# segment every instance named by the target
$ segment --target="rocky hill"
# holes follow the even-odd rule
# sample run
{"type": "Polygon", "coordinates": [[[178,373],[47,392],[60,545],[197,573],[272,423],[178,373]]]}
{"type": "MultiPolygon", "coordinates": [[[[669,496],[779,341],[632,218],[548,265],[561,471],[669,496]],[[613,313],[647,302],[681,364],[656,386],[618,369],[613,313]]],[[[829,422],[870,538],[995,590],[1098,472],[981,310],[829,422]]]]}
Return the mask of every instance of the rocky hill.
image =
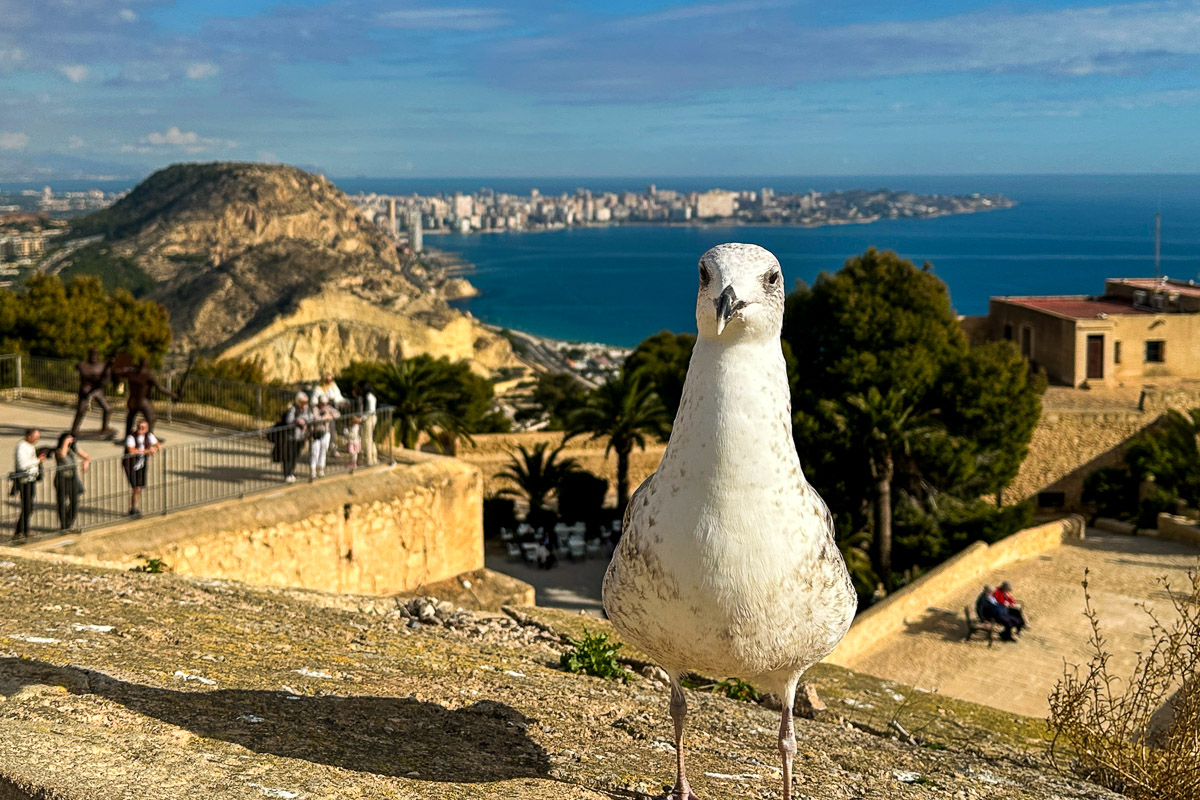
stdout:
{"type": "Polygon", "coordinates": [[[441,292],[414,257],[400,258],[390,240],[361,216],[344,194],[325,178],[289,166],[248,163],[177,164],[154,173],[117,204],[74,222],[73,236],[102,235],[105,239],[72,255],[75,269],[128,276],[131,269],[139,273],[148,296],[163,303],[171,313],[175,352],[201,351],[219,357],[238,356],[262,360],[270,377],[288,380],[311,378],[324,368],[337,368],[354,359],[380,359],[420,353],[470,359],[486,370],[509,363],[512,354],[507,342],[446,305],[441,292]]]}
{"type": "MultiPolygon", "coordinates": [[[[534,609],[491,615],[455,611],[443,603],[416,609],[409,602],[249,587],[235,582],[115,571],[58,557],[0,548],[0,798],[52,800],[323,798],[468,798],[649,800],[672,779],[673,755],[665,685],[649,677],[625,684],[565,673],[558,666],[565,632],[579,633],[580,617],[534,609]]],[[[955,798],[969,800],[1120,800],[1109,792],[1048,770],[1037,744],[1039,723],[833,668],[817,668],[813,677],[832,712],[825,721],[798,720],[797,798],[955,798]],[[920,740],[901,741],[888,737],[890,720],[905,724],[920,740]]],[[[777,714],[755,704],[695,691],[689,692],[689,765],[695,791],[708,798],[778,798],[777,714]]]]}

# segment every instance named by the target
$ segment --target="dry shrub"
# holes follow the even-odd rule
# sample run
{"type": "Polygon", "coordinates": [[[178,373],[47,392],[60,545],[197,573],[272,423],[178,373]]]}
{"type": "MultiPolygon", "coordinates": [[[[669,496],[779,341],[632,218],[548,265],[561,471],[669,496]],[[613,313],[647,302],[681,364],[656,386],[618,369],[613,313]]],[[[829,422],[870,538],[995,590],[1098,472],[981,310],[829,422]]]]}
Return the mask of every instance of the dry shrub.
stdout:
{"type": "Polygon", "coordinates": [[[1050,753],[1059,767],[1065,764],[1092,781],[1136,800],[1197,800],[1200,796],[1200,691],[1196,691],[1197,670],[1200,665],[1200,573],[1190,570],[1186,592],[1175,592],[1166,578],[1158,579],[1173,603],[1173,619],[1162,621],[1147,605],[1141,604],[1150,621],[1150,649],[1140,653],[1128,680],[1113,675],[1108,666],[1112,653],[1101,632],[1100,620],[1091,603],[1086,570],[1084,582],[1085,614],[1091,626],[1090,644],[1091,656],[1086,667],[1067,668],[1049,698],[1050,712],[1048,723],[1054,738],[1050,753]]]}

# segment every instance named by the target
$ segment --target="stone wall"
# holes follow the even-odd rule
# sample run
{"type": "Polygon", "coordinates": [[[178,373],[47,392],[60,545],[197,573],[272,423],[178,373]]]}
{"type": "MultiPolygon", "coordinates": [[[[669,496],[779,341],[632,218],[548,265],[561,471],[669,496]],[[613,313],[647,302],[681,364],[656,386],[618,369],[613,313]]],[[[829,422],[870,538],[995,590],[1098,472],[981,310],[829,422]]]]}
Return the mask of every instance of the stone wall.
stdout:
{"type": "Polygon", "coordinates": [[[1158,413],[1115,409],[1102,411],[1065,411],[1045,410],[1032,436],[1028,453],[1017,475],[1003,493],[1005,504],[1014,504],[1034,497],[1041,492],[1063,492],[1065,502],[1059,507],[1074,511],[1082,508],[1082,493],[1084,478],[1096,469],[1121,463],[1130,439],[1151,426],[1161,417],[1158,413]]]}
{"type": "Polygon", "coordinates": [[[908,585],[895,592],[857,616],[843,640],[825,661],[842,666],[851,666],[855,660],[872,650],[886,638],[905,629],[908,623],[921,617],[929,607],[936,606],[965,584],[978,581],[986,574],[1009,564],[1060,546],[1066,540],[1084,538],[1084,521],[1080,516],[1072,516],[1021,531],[990,545],[977,542],[908,585]]]}
{"type": "Polygon", "coordinates": [[[403,592],[483,566],[482,487],[478,469],[452,459],[416,454],[417,463],[291,486],[274,492],[102,530],[61,546],[56,552],[131,565],[141,556],[163,559],[176,573],[233,579],[261,585],[286,586],[345,593],[379,595],[403,592]]]}
{"type": "MultiPolygon", "coordinates": [[[[515,451],[518,446],[532,447],[545,441],[552,448],[561,443],[563,434],[559,432],[533,432],[529,433],[474,435],[474,445],[461,443],[455,457],[478,467],[482,471],[485,494],[491,494],[511,484],[494,476],[509,462],[509,453],[515,451]]],[[[571,439],[562,454],[576,459],[582,468],[609,481],[609,503],[615,503],[616,491],[616,455],[611,453],[606,456],[607,439],[593,440],[582,436],[571,439]]],[[[631,491],[655,471],[665,449],[665,442],[649,443],[645,451],[635,449],[630,457],[630,483],[631,491]]]]}
{"type": "Polygon", "coordinates": [[[1173,515],[1165,513],[1160,513],[1157,518],[1157,535],[1162,538],[1183,542],[1200,548],[1200,526],[1194,521],[1186,517],[1173,515]]]}

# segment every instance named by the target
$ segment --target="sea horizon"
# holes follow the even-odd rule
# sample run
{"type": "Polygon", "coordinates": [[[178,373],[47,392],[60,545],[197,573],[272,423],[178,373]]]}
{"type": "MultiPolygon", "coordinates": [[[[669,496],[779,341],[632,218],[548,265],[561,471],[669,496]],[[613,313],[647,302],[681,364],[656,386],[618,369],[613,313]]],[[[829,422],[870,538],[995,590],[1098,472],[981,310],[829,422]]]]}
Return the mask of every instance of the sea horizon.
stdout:
{"type": "MultiPolygon", "coordinates": [[[[457,255],[471,267],[463,274],[482,294],[453,304],[488,323],[558,340],[597,342],[628,347],[661,330],[694,332],[694,265],[705,249],[724,241],[749,241],[767,247],[779,257],[789,286],[799,279],[810,284],[821,271],[836,271],[846,259],[872,247],[893,250],[918,264],[928,261],[949,287],[955,312],[966,315],[985,314],[990,296],[1102,293],[1104,278],[1154,276],[1153,233],[1155,212],[1163,213],[1162,274],[1183,279],[1200,278],[1200,175],[1170,173],[981,175],[726,176],[591,178],[454,178],[335,179],[339,189],[389,194],[470,191],[486,187],[501,192],[558,194],[585,187],[594,191],[643,191],[648,184],[681,191],[770,188],[782,192],[880,188],[942,194],[999,193],[1017,202],[1015,208],[923,219],[883,219],[864,224],[811,227],[723,224],[686,226],[643,223],[502,234],[447,234],[426,237],[428,246],[457,255]]],[[[50,181],[52,191],[81,190],[59,185],[50,181]]],[[[15,185],[0,183],[0,189],[11,191],[15,185]]]]}

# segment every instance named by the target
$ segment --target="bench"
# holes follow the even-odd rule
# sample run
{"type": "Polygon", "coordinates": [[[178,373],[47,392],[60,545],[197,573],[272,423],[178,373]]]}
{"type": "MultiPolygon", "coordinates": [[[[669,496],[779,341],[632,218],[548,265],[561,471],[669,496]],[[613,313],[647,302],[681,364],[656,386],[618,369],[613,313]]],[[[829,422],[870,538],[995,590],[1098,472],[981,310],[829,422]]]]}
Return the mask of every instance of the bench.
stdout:
{"type": "Polygon", "coordinates": [[[986,633],[989,647],[993,645],[994,636],[1000,627],[995,623],[981,620],[974,616],[969,605],[964,607],[964,614],[967,626],[967,631],[964,641],[969,641],[975,633],[986,633]]]}

